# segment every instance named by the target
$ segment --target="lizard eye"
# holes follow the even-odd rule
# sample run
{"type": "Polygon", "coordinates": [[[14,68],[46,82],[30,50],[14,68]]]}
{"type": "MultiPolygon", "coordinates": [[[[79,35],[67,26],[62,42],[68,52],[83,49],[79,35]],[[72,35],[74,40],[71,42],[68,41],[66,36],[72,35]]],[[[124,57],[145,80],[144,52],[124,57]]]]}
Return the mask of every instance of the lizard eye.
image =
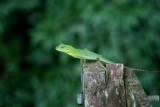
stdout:
{"type": "Polygon", "coordinates": [[[61,49],[65,48],[63,47],[62,45],[61,49]]]}

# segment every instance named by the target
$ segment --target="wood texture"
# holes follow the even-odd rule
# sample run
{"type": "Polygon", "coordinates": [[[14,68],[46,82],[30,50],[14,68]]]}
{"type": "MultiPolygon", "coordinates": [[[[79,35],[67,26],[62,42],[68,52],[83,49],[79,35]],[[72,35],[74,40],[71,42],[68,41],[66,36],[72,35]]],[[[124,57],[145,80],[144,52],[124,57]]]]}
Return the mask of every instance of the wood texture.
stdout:
{"type": "Polygon", "coordinates": [[[134,72],[130,69],[125,69],[125,83],[126,91],[127,103],[127,107],[152,107],[152,106],[143,88],[137,78],[134,72]]]}
{"type": "Polygon", "coordinates": [[[107,64],[107,68],[109,71],[109,78],[107,84],[107,91],[108,95],[107,102],[107,106],[105,107],[126,107],[125,91],[124,87],[123,74],[123,65],[121,64],[107,64]]]}
{"type": "Polygon", "coordinates": [[[108,71],[108,75],[106,72],[104,68],[101,64],[97,63],[96,61],[90,62],[87,61],[85,67],[82,66],[82,79],[83,95],[82,100],[83,98],[82,106],[85,107],[152,107],[152,106],[149,101],[146,94],[136,76],[133,71],[130,70],[126,68],[124,73],[123,64],[107,64],[106,67],[108,71]]]}
{"type": "Polygon", "coordinates": [[[123,65],[121,64],[109,64],[108,63],[107,68],[109,72],[109,79],[107,74],[106,76],[105,70],[98,64],[99,63],[94,62],[87,62],[86,68],[85,66],[83,69],[83,80],[84,94],[84,107],[126,107],[125,94],[123,78],[123,65]]]}
{"type": "Polygon", "coordinates": [[[97,64],[99,63],[94,62],[90,62],[89,64],[87,61],[87,65],[84,69],[83,67],[83,71],[84,87],[84,107],[105,107],[106,103],[105,105],[106,97],[106,90],[105,75],[105,71],[97,64]]]}

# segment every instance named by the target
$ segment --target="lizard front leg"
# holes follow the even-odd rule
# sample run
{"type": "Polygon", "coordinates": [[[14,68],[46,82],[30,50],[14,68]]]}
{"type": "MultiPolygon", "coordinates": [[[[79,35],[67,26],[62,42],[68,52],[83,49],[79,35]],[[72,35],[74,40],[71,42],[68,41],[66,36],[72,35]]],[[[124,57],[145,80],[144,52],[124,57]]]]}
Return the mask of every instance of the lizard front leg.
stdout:
{"type": "Polygon", "coordinates": [[[82,59],[82,66],[85,67],[86,67],[86,59],[82,59]]]}

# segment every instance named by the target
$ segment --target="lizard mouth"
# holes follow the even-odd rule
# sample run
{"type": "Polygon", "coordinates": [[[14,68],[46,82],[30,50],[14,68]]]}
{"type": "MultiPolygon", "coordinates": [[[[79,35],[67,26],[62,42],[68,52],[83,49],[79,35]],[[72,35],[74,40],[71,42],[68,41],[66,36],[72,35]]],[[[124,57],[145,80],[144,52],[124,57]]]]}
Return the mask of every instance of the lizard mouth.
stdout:
{"type": "Polygon", "coordinates": [[[56,50],[60,52],[65,52],[63,50],[58,47],[56,47],[56,50]]]}
{"type": "Polygon", "coordinates": [[[55,49],[58,50],[57,46],[55,49]]]}
{"type": "Polygon", "coordinates": [[[58,50],[57,46],[56,49],[57,50],[58,50]]]}
{"type": "Polygon", "coordinates": [[[56,49],[57,51],[61,51],[57,46],[56,49]]]}

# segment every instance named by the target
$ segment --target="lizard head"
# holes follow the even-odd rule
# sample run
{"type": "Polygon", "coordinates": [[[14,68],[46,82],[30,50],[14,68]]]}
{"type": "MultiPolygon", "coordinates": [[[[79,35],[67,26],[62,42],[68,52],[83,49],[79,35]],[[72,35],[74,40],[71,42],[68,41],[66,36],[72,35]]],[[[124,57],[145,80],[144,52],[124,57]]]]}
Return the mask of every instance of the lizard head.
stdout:
{"type": "Polygon", "coordinates": [[[63,52],[68,54],[74,52],[75,48],[69,45],[63,44],[61,44],[57,46],[56,49],[58,51],[63,52]]]}

